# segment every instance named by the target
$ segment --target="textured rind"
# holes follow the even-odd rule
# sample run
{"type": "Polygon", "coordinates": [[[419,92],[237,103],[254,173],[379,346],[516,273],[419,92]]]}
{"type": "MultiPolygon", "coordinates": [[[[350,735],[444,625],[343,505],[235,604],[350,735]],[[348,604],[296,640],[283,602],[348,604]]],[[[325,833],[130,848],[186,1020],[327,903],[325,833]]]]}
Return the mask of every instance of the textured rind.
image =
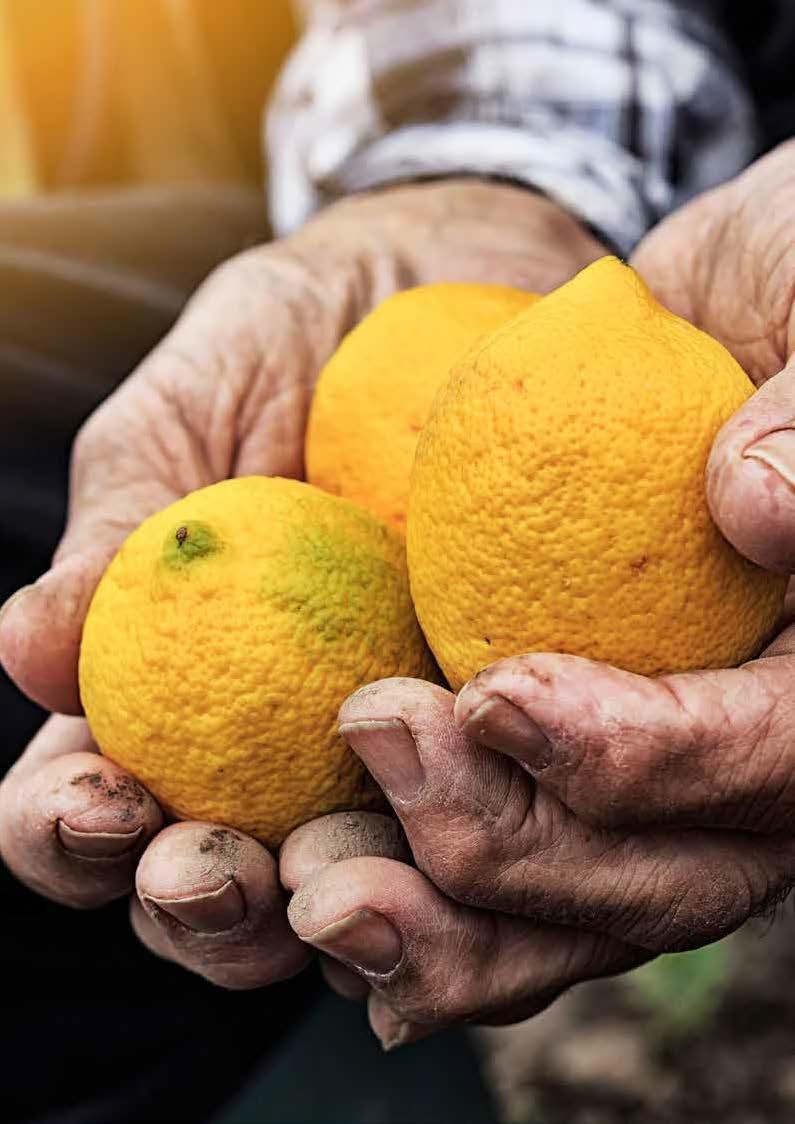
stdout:
{"type": "Polygon", "coordinates": [[[80,661],[81,696],[92,733],[102,751],[144,783],[164,807],[181,818],[217,821],[236,827],[275,847],[293,827],[325,812],[378,806],[383,798],[337,732],[336,713],[345,696],[367,682],[386,676],[439,677],[420,632],[408,592],[404,541],[360,508],[296,481],[251,477],[220,483],[194,493],[149,519],[129,537],[99,583],[85,624],[80,661]],[[176,531],[185,526],[212,532],[214,548],[174,565],[176,531]]]}
{"type": "Polygon", "coordinates": [[[307,432],[306,461],[308,480],[328,492],[345,497],[369,509],[394,526],[405,529],[410,474],[418,436],[432,406],[433,399],[452,367],[477,340],[538,300],[538,296],[500,285],[441,283],[408,289],[387,299],[349,333],[321,373],[314,393],[307,432]]]}
{"type": "Polygon", "coordinates": [[[740,556],[718,532],[706,504],[705,467],[716,432],[754,391],[746,375],[721,344],[661,307],[634,271],[607,257],[479,343],[456,368],[437,398],[419,442],[412,477],[407,542],[412,597],[427,640],[454,690],[495,659],[526,652],[547,651],[581,655],[647,675],[737,664],[757,653],[780,613],[787,580],[767,574],[740,556]]]}

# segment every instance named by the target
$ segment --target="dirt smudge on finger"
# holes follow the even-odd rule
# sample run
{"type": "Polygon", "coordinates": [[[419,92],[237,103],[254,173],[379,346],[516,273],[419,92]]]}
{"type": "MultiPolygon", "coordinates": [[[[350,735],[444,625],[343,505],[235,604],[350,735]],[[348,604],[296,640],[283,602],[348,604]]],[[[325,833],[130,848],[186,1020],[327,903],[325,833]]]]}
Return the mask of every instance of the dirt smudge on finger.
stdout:
{"type": "Polygon", "coordinates": [[[70,781],[70,785],[77,787],[83,786],[88,788],[90,792],[101,800],[113,801],[119,803],[118,814],[122,823],[129,823],[137,818],[147,799],[146,790],[132,777],[123,773],[117,776],[107,775],[101,770],[79,773],[70,781]]]}

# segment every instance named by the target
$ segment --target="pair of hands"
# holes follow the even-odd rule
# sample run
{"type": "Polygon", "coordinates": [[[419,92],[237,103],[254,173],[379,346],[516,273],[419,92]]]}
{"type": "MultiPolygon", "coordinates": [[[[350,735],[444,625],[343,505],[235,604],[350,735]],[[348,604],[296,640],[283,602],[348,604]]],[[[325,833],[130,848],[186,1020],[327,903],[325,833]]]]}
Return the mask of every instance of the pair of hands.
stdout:
{"type": "MultiPolygon", "coordinates": [[[[146,946],[225,987],[257,987],[299,972],[316,947],[331,985],[350,997],[369,997],[371,1025],[385,1046],[397,1045],[461,1018],[499,1024],[529,1016],[577,981],[625,970],[657,953],[712,941],[778,900],[795,878],[795,631],[786,628],[762,657],[743,668],[648,680],[572,657],[539,654],[499,662],[454,696],[434,684],[392,680],[369,686],[344,702],[341,731],[384,789],[406,837],[389,817],[354,813],[325,817],[295,831],[276,858],[242,834],[208,824],[164,824],[157,803],[130,777],[96,752],[80,714],[76,671],[81,627],[94,587],[119,543],[142,519],[186,492],[225,477],[252,473],[301,475],[305,419],[316,373],[346,331],[379,300],[405,285],[457,278],[551,290],[605,250],[549,201],[510,187],[461,181],[395,189],[332,207],[292,239],[247,253],[224,266],[198,292],[169,336],[89,421],[75,442],[68,526],[49,572],[7,604],[0,617],[0,659],[24,692],[54,712],[0,788],[0,850],[8,866],[31,887],[65,904],[90,908],[132,891],[131,921],[146,946]]],[[[795,348],[795,247],[789,234],[795,208],[795,146],[789,145],[667,220],[643,241],[633,261],[664,302],[726,343],[761,389],[719,436],[709,467],[710,504],[721,529],[742,552],[768,568],[791,572],[795,550],[795,368],[784,369],[795,348]]]]}

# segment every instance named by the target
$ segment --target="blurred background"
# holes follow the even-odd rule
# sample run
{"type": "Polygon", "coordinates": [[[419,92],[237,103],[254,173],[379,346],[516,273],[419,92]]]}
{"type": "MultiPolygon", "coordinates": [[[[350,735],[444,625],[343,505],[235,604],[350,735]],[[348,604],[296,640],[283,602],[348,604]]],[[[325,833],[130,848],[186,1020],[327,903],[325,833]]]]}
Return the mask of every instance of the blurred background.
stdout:
{"type": "MultiPolygon", "coordinates": [[[[6,1010],[0,1114],[5,1121],[88,1124],[130,1119],[203,1119],[210,1110],[220,1124],[311,1120],[380,1122],[497,1120],[538,1124],[616,1124],[629,1120],[783,1124],[795,1119],[795,996],[790,985],[795,962],[790,916],[757,921],[737,936],[698,953],[662,959],[623,979],[582,986],[540,1017],[516,1028],[449,1034],[384,1058],[369,1035],[363,1011],[324,994],[312,972],[294,984],[247,996],[222,994],[139,950],[128,930],[123,904],[86,917],[46,904],[2,873],[2,968],[27,993],[6,1010]],[[177,1088],[185,1115],[156,1115],[177,1088]]],[[[288,0],[0,0],[0,601],[44,570],[63,524],[69,447],[80,422],[166,331],[188,295],[217,262],[268,237],[260,117],[274,79],[297,31],[288,0]],[[183,200],[178,221],[169,202],[175,189],[183,200]]],[[[1,678],[2,761],[9,766],[43,717],[1,678]]]]}

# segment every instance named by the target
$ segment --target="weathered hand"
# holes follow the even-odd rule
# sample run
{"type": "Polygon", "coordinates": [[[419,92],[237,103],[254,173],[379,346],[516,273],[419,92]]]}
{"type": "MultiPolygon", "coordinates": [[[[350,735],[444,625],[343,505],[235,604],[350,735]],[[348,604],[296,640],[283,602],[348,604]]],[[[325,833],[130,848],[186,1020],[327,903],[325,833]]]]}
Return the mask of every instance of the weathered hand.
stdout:
{"type": "MultiPolygon", "coordinates": [[[[96,583],[124,537],[145,517],[193,489],[230,476],[254,473],[300,476],[306,412],[315,376],[346,330],[378,301],[404,285],[445,279],[488,280],[551,289],[602,252],[598,244],[549,201],[517,189],[468,181],[391,190],[331,207],[292,239],[248,252],[219,269],[198,292],[169,336],[87,423],[74,446],[69,522],[49,571],[4,608],[0,622],[0,657],[8,673],[28,695],[55,713],[0,787],[0,850],[7,865],[32,888],[68,905],[91,908],[138,888],[132,911],[136,930],[148,946],[227,987],[255,986],[291,975],[310,955],[288,926],[274,858],[251,838],[206,824],[179,824],[162,829],[162,815],[154,801],[130,776],[96,753],[85,724],[81,715],[76,664],[83,621],[96,583]]],[[[403,854],[394,840],[383,851],[384,822],[376,816],[341,850],[337,821],[320,821],[298,837],[313,855],[369,853],[403,854]]]]}
{"type": "MultiPolygon", "coordinates": [[[[296,894],[289,913],[298,934],[333,953],[337,930],[326,928],[350,914],[383,913],[400,936],[389,947],[399,955],[392,970],[363,972],[376,991],[375,1020],[393,1037],[413,1037],[461,1017],[510,1021],[526,1015],[562,986],[636,963],[645,955],[706,944],[776,903],[795,882],[795,628],[788,626],[761,657],[742,668],[647,679],[570,656],[541,654],[500,661],[468,683],[456,698],[425,684],[391,681],[375,684],[347,700],[342,715],[344,733],[391,798],[421,872],[403,872],[404,892],[366,859],[321,871],[296,894]],[[422,885],[427,907],[420,913],[408,886],[422,885]]],[[[761,388],[720,434],[710,462],[708,484],[711,510],[727,537],[754,561],[789,574],[795,562],[795,353],[795,145],[788,145],[663,223],[639,248],[634,263],[665,302],[725,342],[761,388]]],[[[358,963],[344,932],[337,954],[348,963],[358,963]]]]}
{"type": "Polygon", "coordinates": [[[68,526],[48,572],[5,607],[0,625],[0,655],[9,674],[28,695],[58,715],[50,718],[0,787],[0,849],[9,868],[35,890],[71,906],[92,907],[130,892],[137,880],[138,897],[133,904],[134,925],[147,945],[228,986],[252,986],[293,974],[306,962],[306,953],[288,930],[274,858],[252,840],[202,824],[183,824],[162,830],[163,816],[152,798],[130,776],[98,754],[79,716],[77,661],[83,620],[95,585],[120,542],[142,519],[186,492],[228,475],[259,471],[294,475],[300,472],[304,414],[313,371],[344,329],[348,297],[341,273],[332,279],[327,302],[320,301],[315,277],[296,249],[286,246],[252,252],[223,267],[200,290],[171,334],[86,424],[74,447],[68,526]]]}
{"type": "Polygon", "coordinates": [[[291,838],[284,846],[282,880],[296,890],[288,912],[297,935],[359,974],[370,993],[370,1022],[385,1046],[398,1045],[460,1020],[497,1024],[518,1021],[545,1008],[562,991],[583,980],[624,971],[652,955],[638,944],[633,906],[653,898],[653,886],[646,886],[653,854],[635,871],[632,849],[619,847],[610,834],[582,825],[553,797],[547,797],[517,764],[504,755],[490,753],[458,730],[454,717],[455,696],[440,687],[418,681],[393,679],[367,686],[349,698],[340,712],[340,729],[386,793],[404,829],[418,870],[397,862],[360,857],[317,869],[302,885],[289,877],[297,846],[291,838]],[[609,924],[602,924],[618,878],[623,887],[609,924]]]}

